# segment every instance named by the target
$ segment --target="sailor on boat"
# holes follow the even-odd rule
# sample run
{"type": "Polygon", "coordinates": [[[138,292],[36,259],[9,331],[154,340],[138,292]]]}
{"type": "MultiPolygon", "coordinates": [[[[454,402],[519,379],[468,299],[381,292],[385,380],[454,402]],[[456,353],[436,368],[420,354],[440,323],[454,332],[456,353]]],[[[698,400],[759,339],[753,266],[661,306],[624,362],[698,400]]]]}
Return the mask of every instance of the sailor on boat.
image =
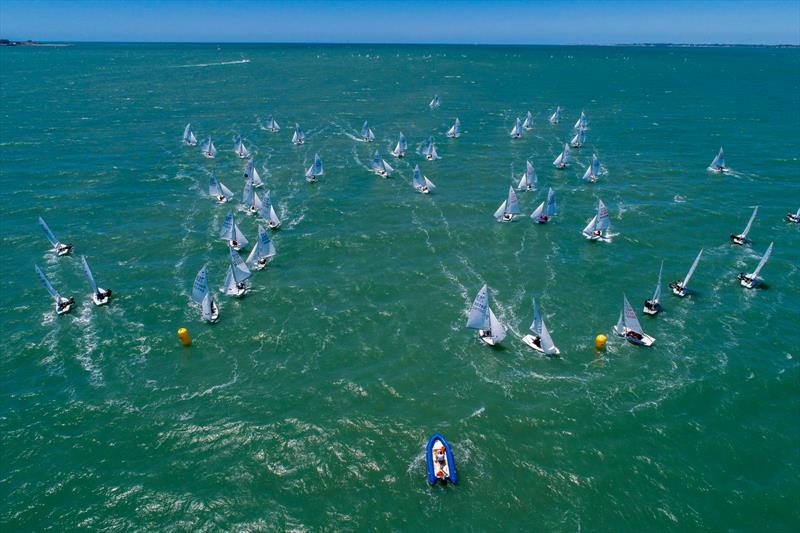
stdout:
{"type": "Polygon", "coordinates": [[[97,305],[101,305],[108,302],[112,294],[112,289],[106,289],[98,288],[98,289],[93,296],[93,300],[97,305]]]}
{"type": "Polygon", "coordinates": [[[647,313],[649,309],[649,311],[652,312],[647,314],[656,314],[659,309],[659,303],[651,299],[647,299],[644,304],[644,308],[645,308],[644,312],[647,313]]]}
{"type": "Polygon", "coordinates": [[[680,281],[676,281],[669,283],[669,287],[673,292],[675,294],[682,297],[686,295],[685,289],[682,285],[680,281]]]}
{"type": "Polygon", "coordinates": [[[446,449],[443,445],[435,454],[435,458],[438,464],[443,468],[446,464],[446,449]]]}
{"type": "Polygon", "coordinates": [[[70,310],[71,306],[75,304],[75,300],[74,297],[67,298],[61,297],[57,304],[56,310],[58,314],[62,314],[67,312],[70,310]]]}
{"type": "Polygon", "coordinates": [[[800,209],[798,209],[796,213],[787,213],[785,220],[791,223],[800,223],[800,209]]]}

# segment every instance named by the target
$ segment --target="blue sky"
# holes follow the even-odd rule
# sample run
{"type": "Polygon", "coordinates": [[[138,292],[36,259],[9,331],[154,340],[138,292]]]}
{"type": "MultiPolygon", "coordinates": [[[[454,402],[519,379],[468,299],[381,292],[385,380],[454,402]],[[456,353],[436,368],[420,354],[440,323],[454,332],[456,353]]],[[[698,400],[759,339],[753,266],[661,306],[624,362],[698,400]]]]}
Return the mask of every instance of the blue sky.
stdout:
{"type": "Polygon", "coordinates": [[[140,1],[118,0],[0,0],[0,38],[54,41],[197,42],[313,42],[519,44],[601,44],[645,42],[792,44],[800,44],[800,0],[695,0],[563,0],[495,1],[479,0],[423,1],[413,0],[296,0],[292,1],[204,0],[158,0],[140,1]]]}

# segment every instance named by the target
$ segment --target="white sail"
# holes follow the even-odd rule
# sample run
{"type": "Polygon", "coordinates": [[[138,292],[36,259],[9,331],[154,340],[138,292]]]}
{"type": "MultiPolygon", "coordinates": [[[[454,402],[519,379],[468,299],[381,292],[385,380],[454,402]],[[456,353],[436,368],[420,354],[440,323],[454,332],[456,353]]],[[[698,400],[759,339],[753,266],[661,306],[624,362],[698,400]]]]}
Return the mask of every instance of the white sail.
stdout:
{"type": "Polygon", "coordinates": [[[515,121],[515,124],[510,133],[511,138],[517,138],[521,137],[523,132],[522,127],[522,123],[519,117],[517,117],[515,121]]]}
{"type": "Polygon", "coordinates": [[[247,208],[253,206],[254,202],[254,192],[252,183],[252,179],[247,179],[244,186],[242,200],[242,204],[247,208]]]}
{"type": "Polygon", "coordinates": [[[219,182],[218,185],[222,196],[229,200],[234,196],[231,190],[225,186],[222,182],[219,182]]]}
{"type": "Polygon", "coordinates": [[[46,236],[46,237],[53,247],[57,247],[60,243],[56,238],[42,217],[38,217],[38,222],[42,228],[46,236]]]}
{"type": "Polygon", "coordinates": [[[596,229],[602,232],[606,232],[610,227],[610,221],[609,214],[608,210],[602,200],[598,201],[597,221],[597,225],[596,229]]]}
{"type": "Polygon", "coordinates": [[[210,322],[213,320],[214,309],[214,305],[213,300],[208,290],[207,290],[204,295],[201,302],[202,310],[201,317],[203,321],[210,322]]]}
{"type": "Polygon", "coordinates": [[[757,279],[762,269],[770,257],[772,252],[773,247],[773,243],[770,244],[766,251],[759,262],[755,270],[748,277],[753,280],[757,279]]]}
{"type": "Polygon", "coordinates": [[[197,140],[191,128],[191,124],[187,124],[184,130],[183,136],[182,138],[183,142],[191,146],[196,146],[197,140]]]}
{"type": "Polygon", "coordinates": [[[556,201],[554,192],[552,188],[549,188],[547,197],[545,214],[550,217],[554,216],[556,213],[556,201]]]}
{"type": "Polygon", "coordinates": [[[252,179],[252,185],[255,189],[263,186],[263,182],[257,170],[254,165],[254,162],[251,158],[245,166],[244,175],[244,179],[252,179]]]}
{"type": "Polygon", "coordinates": [[[374,141],[375,136],[373,132],[369,127],[367,121],[365,121],[362,127],[361,134],[362,139],[368,142],[374,141]]]}
{"type": "Polygon", "coordinates": [[[543,322],[536,303],[535,298],[533,301],[533,322],[529,328],[532,333],[537,336],[541,336],[542,326],[543,322]]]}
{"type": "Polygon", "coordinates": [[[430,109],[434,110],[440,107],[440,100],[438,95],[435,95],[429,104],[430,109]]]}
{"type": "Polygon", "coordinates": [[[556,159],[553,163],[554,166],[559,167],[566,164],[571,163],[571,150],[568,143],[564,145],[563,150],[556,159]]]}
{"type": "Polygon", "coordinates": [[[268,260],[276,255],[276,250],[270,238],[267,230],[262,225],[258,225],[258,237],[256,245],[253,248],[247,259],[246,263],[253,266],[260,260],[266,259],[268,260]]]}
{"type": "Polygon", "coordinates": [[[584,112],[582,110],[580,117],[576,122],[573,129],[578,130],[585,129],[587,125],[587,122],[586,117],[584,112]]]}
{"type": "Polygon", "coordinates": [[[315,154],[314,162],[307,170],[305,175],[309,178],[315,178],[323,175],[324,171],[322,161],[318,154],[315,154]]]}
{"type": "Polygon", "coordinates": [[[91,271],[85,256],[82,255],[81,258],[82,266],[85,274],[94,293],[98,293],[98,287],[96,283],[95,279],[91,271]]]}
{"type": "Polygon", "coordinates": [[[526,115],[526,117],[522,125],[523,129],[528,130],[532,130],[533,128],[533,117],[530,111],[528,111],[526,115]]]}
{"type": "Polygon", "coordinates": [[[587,236],[591,237],[596,229],[597,223],[597,215],[595,215],[590,221],[587,225],[582,231],[583,234],[587,236]]]}
{"type": "Polygon", "coordinates": [[[454,123],[447,132],[447,136],[451,138],[455,138],[459,137],[461,133],[460,128],[460,119],[456,118],[454,123]]]}
{"type": "Polygon", "coordinates": [[[269,115],[266,126],[268,130],[272,132],[276,132],[280,130],[280,127],[272,115],[269,115]]]}
{"type": "Polygon", "coordinates": [[[663,259],[661,265],[659,272],[657,284],[654,292],[652,298],[652,302],[658,303],[660,300],[662,281],[663,267],[664,261],[663,263],[663,259]]]}
{"type": "Polygon", "coordinates": [[[549,117],[549,122],[552,124],[556,124],[560,121],[561,113],[560,106],[557,106],[557,108],[553,114],[549,117]]]}
{"type": "Polygon", "coordinates": [[[437,153],[435,145],[431,139],[429,154],[428,153],[428,158],[431,160],[439,160],[440,158],[437,153]]]}
{"type": "Polygon", "coordinates": [[[244,281],[251,277],[251,272],[240,256],[239,253],[232,249],[230,249],[230,255],[231,265],[233,269],[233,273],[235,280],[239,283],[244,281]]]}
{"type": "Polygon", "coordinates": [[[530,161],[526,161],[526,174],[528,182],[532,189],[536,189],[538,184],[538,180],[535,169],[533,165],[530,161]]]}
{"type": "Polygon", "coordinates": [[[686,288],[689,282],[697,267],[703,252],[703,249],[701,249],[693,263],[691,267],[686,276],[681,284],[681,287],[686,288]]]}
{"type": "Polygon", "coordinates": [[[627,299],[625,295],[623,295],[623,304],[624,324],[628,329],[640,334],[644,333],[637,317],[633,309],[627,299]]]}
{"type": "Polygon", "coordinates": [[[483,330],[490,329],[490,325],[488,301],[489,298],[487,286],[484,284],[477,295],[471,306],[467,323],[467,328],[483,330]]]}
{"type": "Polygon", "coordinates": [[[578,148],[582,147],[585,142],[585,132],[581,128],[575,135],[570,142],[570,146],[573,147],[578,148]]]}
{"type": "Polygon", "coordinates": [[[721,168],[725,168],[725,158],[723,148],[721,147],[717,155],[713,160],[709,166],[709,169],[716,170],[721,168]]]}
{"type": "Polygon", "coordinates": [[[540,336],[540,345],[545,354],[550,355],[554,355],[559,353],[557,347],[555,346],[548,329],[542,320],[542,324],[540,336]]]}
{"type": "Polygon", "coordinates": [[[758,206],[756,206],[744,230],[741,235],[742,238],[746,239],[748,235],[758,211],[758,206]]]}
{"type": "Polygon", "coordinates": [[[254,192],[253,205],[256,211],[256,212],[260,212],[262,208],[262,202],[257,193],[254,192]]]}
{"type": "Polygon", "coordinates": [[[506,211],[506,206],[507,202],[505,199],[494,213],[494,218],[498,220],[502,219],[506,211]]]}
{"type": "Polygon", "coordinates": [[[236,241],[240,247],[246,247],[249,242],[239,228],[235,221],[233,212],[229,212],[224,221],[220,233],[220,239],[227,241],[236,241]]]}
{"type": "Polygon", "coordinates": [[[48,279],[45,275],[37,265],[35,265],[35,270],[42,284],[57,304],[61,298],[60,294],[56,291],[48,279]]]}
{"type": "Polygon", "coordinates": [[[521,212],[518,202],[518,199],[513,187],[510,185],[506,205],[506,212],[513,215],[520,214],[521,212]]]}
{"type": "MultiPolygon", "coordinates": [[[[528,180],[528,172],[522,174],[518,183],[517,188],[519,190],[526,190],[530,183],[528,180]]],[[[511,168],[511,177],[513,181],[515,179],[513,169],[513,162],[511,168]]]]}
{"type": "Polygon", "coordinates": [[[303,144],[305,140],[305,136],[304,132],[300,128],[299,124],[295,124],[295,130],[292,139],[292,143],[297,144],[303,144]]]}
{"type": "Polygon", "coordinates": [[[488,310],[489,316],[489,320],[492,340],[496,343],[502,342],[505,338],[507,334],[506,328],[499,321],[494,314],[490,307],[488,310]]]}
{"type": "Polygon", "coordinates": [[[217,154],[217,150],[212,141],[211,137],[208,137],[201,147],[202,152],[204,153],[209,157],[213,157],[217,154]]]}
{"type": "Polygon", "coordinates": [[[271,226],[274,228],[280,227],[281,222],[276,213],[272,204],[270,191],[266,191],[266,192],[262,201],[262,206],[259,211],[259,215],[264,219],[270,222],[271,226]]]}
{"type": "Polygon", "coordinates": [[[239,137],[237,137],[235,143],[234,152],[241,158],[245,159],[250,157],[250,152],[245,146],[242,139],[239,137]]]}
{"type": "Polygon", "coordinates": [[[625,325],[624,316],[624,309],[620,311],[618,320],[616,324],[613,329],[619,335],[624,337],[624,329],[625,325]]]}
{"type": "Polygon", "coordinates": [[[596,181],[601,174],[602,170],[599,160],[595,154],[593,154],[592,159],[591,165],[587,168],[584,174],[583,179],[587,181],[596,181]]]}
{"type": "Polygon", "coordinates": [[[233,266],[231,264],[228,268],[223,286],[221,290],[224,294],[229,295],[239,296],[241,294],[239,289],[235,278],[233,266]]]}
{"type": "Polygon", "coordinates": [[[197,274],[192,287],[192,300],[196,303],[201,304],[205,295],[209,292],[208,276],[207,265],[204,265],[197,274]]]}
{"type": "Polygon", "coordinates": [[[397,144],[392,152],[393,155],[397,157],[402,157],[406,152],[408,147],[406,139],[403,133],[401,131],[399,137],[397,144]]]}
{"type": "Polygon", "coordinates": [[[535,209],[531,215],[531,219],[536,220],[538,220],[542,215],[544,211],[545,203],[546,202],[541,202],[537,208],[535,209]]]}

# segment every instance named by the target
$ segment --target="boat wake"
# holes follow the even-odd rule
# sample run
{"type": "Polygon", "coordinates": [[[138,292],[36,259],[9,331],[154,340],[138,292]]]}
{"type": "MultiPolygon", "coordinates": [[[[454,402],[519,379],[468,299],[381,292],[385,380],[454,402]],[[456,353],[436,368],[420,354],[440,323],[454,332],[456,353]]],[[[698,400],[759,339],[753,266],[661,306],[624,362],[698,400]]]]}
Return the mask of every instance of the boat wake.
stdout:
{"type": "Polygon", "coordinates": [[[252,61],[249,59],[242,59],[240,60],[231,61],[212,63],[193,64],[181,65],[177,65],[170,68],[194,68],[225,65],[242,64],[249,63],[252,61]]]}

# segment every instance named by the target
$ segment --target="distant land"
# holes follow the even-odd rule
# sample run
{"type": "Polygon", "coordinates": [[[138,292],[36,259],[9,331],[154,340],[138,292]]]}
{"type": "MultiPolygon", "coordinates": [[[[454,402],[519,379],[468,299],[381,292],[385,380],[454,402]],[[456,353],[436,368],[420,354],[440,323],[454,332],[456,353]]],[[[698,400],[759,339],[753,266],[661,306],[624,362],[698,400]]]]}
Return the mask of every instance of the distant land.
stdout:
{"type": "Polygon", "coordinates": [[[35,41],[30,40],[22,41],[16,41],[5,39],[0,39],[0,46],[71,46],[70,44],[50,43],[43,43],[35,41]]]}

